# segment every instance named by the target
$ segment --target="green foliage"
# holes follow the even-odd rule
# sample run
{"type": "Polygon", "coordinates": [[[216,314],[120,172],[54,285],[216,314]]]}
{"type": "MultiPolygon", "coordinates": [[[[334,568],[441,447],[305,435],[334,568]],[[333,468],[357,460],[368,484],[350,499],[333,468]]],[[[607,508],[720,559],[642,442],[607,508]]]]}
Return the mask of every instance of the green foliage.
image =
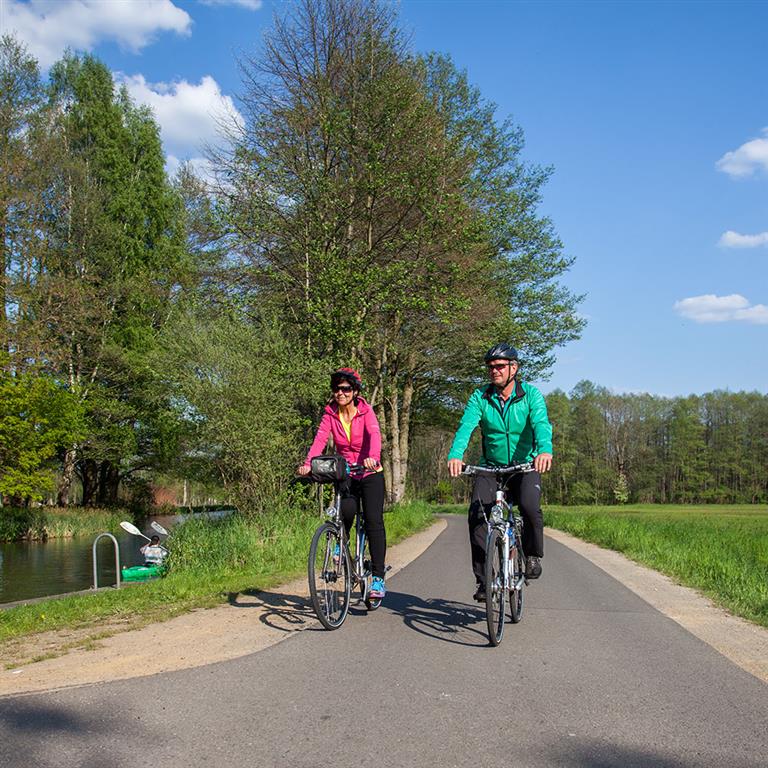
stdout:
{"type": "MultiPolygon", "coordinates": [[[[18,186],[27,196],[8,209],[26,216],[3,242],[11,246],[4,263],[11,280],[4,281],[13,309],[5,311],[4,342],[18,371],[32,365],[63,385],[82,402],[88,423],[87,436],[68,445],[60,478],[59,499],[66,504],[76,469],[82,482],[84,503],[115,504],[119,482],[144,467],[168,465],[175,437],[167,401],[145,363],[180,286],[190,270],[184,231],[184,213],[181,198],[167,181],[158,126],[147,108],[133,105],[125,91],[116,93],[111,71],[95,57],[68,54],[50,69],[46,100],[41,86],[26,88],[32,97],[12,93],[7,112],[18,119],[17,135],[25,139],[14,156],[24,172],[18,186]]],[[[7,55],[0,75],[5,83],[11,81],[13,56],[7,55]]],[[[2,51],[13,49],[4,37],[2,51]]]]}
{"type": "Polygon", "coordinates": [[[53,460],[57,451],[82,436],[84,430],[83,413],[77,398],[59,387],[48,377],[26,373],[14,375],[0,366],[0,495],[18,503],[23,500],[38,500],[53,487],[55,464],[53,460]]]}
{"type": "Polygon", "coordinates": [[[220,480],[234,495],[240,508],[252,512],[269,512],[273,504],[279,503],[305,449],[307,431],[316,421],[319,414],[313,412],[311,421],[302,414],[301,407],[312,400],[325,381],[325,372],[287,341],[279,326],[270,318],[252,318],[247,324],[235,307],[216,315],[188,307],[168,328],[162,351],[156,353],[155,362],[174,394],[174,405],[184,425],[183,446],[187,446],[186,459],[190,467],[212,466],[220,480]]]}
{"type": "Polygon", "coordinates": [[[629,489],[627,479],[623,473],[619,473],[616,479],[616,483],[613,490],[613,494],[615,499],[618,504],[626,504],[629,499],[629,489]]]}

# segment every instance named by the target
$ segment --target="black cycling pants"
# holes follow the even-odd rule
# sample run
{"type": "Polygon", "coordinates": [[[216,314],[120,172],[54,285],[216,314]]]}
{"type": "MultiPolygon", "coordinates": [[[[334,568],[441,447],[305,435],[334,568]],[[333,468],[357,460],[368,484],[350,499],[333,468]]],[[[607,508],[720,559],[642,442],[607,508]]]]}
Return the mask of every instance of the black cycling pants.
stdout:
{"type": "MultiPolygon", "coordinates": [[[[532,471],[515,475],[509,480],[507,488],[507,498],[519,507],[523,520],[523,550],[526,555],[543,556],[543,519],[540,502],[541,496],[541,478],[538,472],[532,471]]],[[[473,572],[478,583],[484,583],[485,554],[487,527],[485,514],[489,512],[495,500],[496,482],[494,476],[476,475],[474,481],[473,492],[468,514],[469,534],[473,572]]]]}
{"type": "Polygon", "coordinates": [[[349,534],[360,504],[362,502],[364,525],[370,553],[372,575],[385,578],[386,535],[383,516],[385,489],[383,472],[377,472],[365,476],[361,479],[352,479],[347,489],[342,492],[341,511],[346,529],[349,534]]]}

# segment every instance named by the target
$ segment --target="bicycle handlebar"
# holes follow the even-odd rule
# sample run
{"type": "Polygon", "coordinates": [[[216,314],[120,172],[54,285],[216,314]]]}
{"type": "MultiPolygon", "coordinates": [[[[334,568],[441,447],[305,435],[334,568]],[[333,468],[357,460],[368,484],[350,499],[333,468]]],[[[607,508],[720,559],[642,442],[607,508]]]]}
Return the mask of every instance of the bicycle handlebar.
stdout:
{"type": "Polygon", "coordinates": [[[534,467],[532,462],[526,462],[518,464],[510,465],[499,467],[492,467],[462,464],[462,474],[469,475],[488,475],[493,476],[509,474],[514,474],[534,471],[534,467]]]}
{"type": "MultiPolygon", "coordinates": [[[[376,470],[369,470],[364,464],[348,464],[349,472],[350,476],[369,471],[378,471],[376,470]]],[[[291,482],[301,482],[309,484],[310,483],[317,482],[311,473],[311,472],[306,475],[295,475],[291,482]]],[[[377,468],[381,467],[380,463],[377,468]]]]}

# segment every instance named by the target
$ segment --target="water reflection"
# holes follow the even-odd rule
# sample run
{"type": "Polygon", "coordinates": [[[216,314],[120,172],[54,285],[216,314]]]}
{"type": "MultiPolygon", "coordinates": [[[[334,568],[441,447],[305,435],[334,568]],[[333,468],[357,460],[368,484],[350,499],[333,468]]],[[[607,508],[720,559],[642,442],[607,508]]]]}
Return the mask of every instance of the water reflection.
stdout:
{"type": "MultiPolygon", "coordinates": [[[[92,546],[97,534],[73,539],[51,539],[45,542],[0,542],[0,604],[9,602],[87,589],[93,585],[92,558],[92,546]]],[[[110,532],[118,539],[121,565],[130,566],[144,562],[139,549],[146,541],[120,529],[110,532]]],[[[111,540],[105,537],[99,543],[97,552],[99,565],[98,582],[100,586],[115,585],[115,567],[114,546],[111,540]]],[[[148,524],[154,519],[169,530],[174,526],[191,516],[185,514],[173,516],[159,516],[148,520],[139,528],[150,537],[153,532],[148,524]]],[[[220,510],[203,514],[209,517],[218,518],[231,514],[232,510],[220,510]]]]}

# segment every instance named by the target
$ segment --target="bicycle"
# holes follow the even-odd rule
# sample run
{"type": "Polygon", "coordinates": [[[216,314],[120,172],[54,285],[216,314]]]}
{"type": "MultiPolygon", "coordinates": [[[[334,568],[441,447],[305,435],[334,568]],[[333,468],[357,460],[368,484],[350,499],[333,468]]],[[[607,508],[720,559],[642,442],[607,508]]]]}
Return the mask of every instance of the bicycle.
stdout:
{"type": "Polygon", "coordinates": [[[321,480],[322,472],[316,471],[316,462],[337,460],[341,457],[316,457],[312,462],[312,472],[305,479],[316,482],[332,482],[334,487],[334,501],[325,511],[327,520],[318,527],[313,536],[308,559],[308,581],[313,608],[318,618],[326,629],[333,630],[340,627],[348,614],[353,586],[360,590],[360,599],[369,611],[375,611],[381,604],[381,598],[373,598],[369,596],[372,578],[370,558],[366,557],[366,538],[362,508],[358,508],[355,518],[355,553],[354,560],[350,557],[346,532],[341,513],[341,488],[347,478],[366,471],[363,465],[347,465],[344,478],[339,472],[332,480],[328,474],[321,480]]]}
{"type": "Polygon", "coordinates": [[[524,603],[524,587],[528,583],[525,574],[525,556],[522,545],[522,535],[523,521],[514,504],[509,503],[506,498],[506,485],[514,475],[534,470],[533,464],[528,462],[504,467],[485,467],[463,464],[462,473],[468,475],[483,475],[494,476],[497,484],[495,501],[486,517],[488,528],[486,543],[485,575],[486,615],[490,644],[495,647],[501,643],[504,630],[507,592],[510,600],[510,621],[517,624],[522,618],[524,603]]]}

